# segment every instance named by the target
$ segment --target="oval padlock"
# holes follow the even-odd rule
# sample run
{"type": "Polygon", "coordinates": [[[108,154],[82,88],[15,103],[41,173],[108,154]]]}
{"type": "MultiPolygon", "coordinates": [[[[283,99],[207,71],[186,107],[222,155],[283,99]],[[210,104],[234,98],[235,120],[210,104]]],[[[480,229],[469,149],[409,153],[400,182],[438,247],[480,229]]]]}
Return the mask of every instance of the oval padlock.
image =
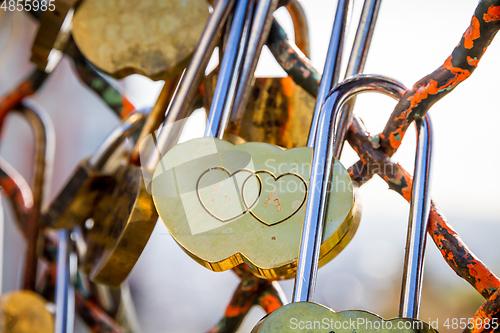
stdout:
{"type": "Polygon", "coordinates": [[[418,318],[418,294],[421,283],[421,270],[417,269],[423,261],[423,253],[422,228],[425,233],[425,227],[429,213],[430,201],[428,194],[431,131],[426,119],[417,125],[418,140],[415,167],[415,179],[410,209],[410,226],[419,225],[420,229],[409,229],[407,253],[401,307],[404,318],[386,320],[367,311],[353,310],[337,312],[316,303],[312,303],[320,254],[319,249],[327,204],[332,204],[326,201],[333,188],[328,185],[332,174],[330,166],[334,157],[341,153],[343,143],[342,139],[347,131],[349,122],[344,123],[344,127],[336,128],[337,121],[342,115],[342,110],[347,111],[346,119],[350,119],[353,111],[348,108],[341,109],[345,102],[356,94],[366,91],[378,91],[388,95],[402,97],[403,86],[394,81],[376,76],[359,76],[346,80],[335,88],[325,102],[318,120],[318,130],[315,137],[316,149],[314,154],[311,178],[313,182],[309,193],[303,229],[292,303],[280,308],[263,318],[253,329],[251,333],[292,332],[305,329],[309,332],[322,332],[326,331],[367,333],[372,332],[437,332],[418,318]],[[413,252],[415,256],[408,255],[413,252]]]}
{"type": "Polygon", "coordinates": [[[134,73],[141,74],[154,80],[166,79],[181,73],[187,64],[195,49],[209,15],[208,2],[201,0],[144,0],[139,2],[123,0],[102,1],[98,0],[83,0],[76,10],[73,19],[73,37],[78,47],[91,63],[104,72],[117,78],[122,78],[134,73]]]}
{"type": "MultiPolygon", "coordinates": [[[[285,150],[266,143],[249,143],[234,145],[222,140],[229,113],[234,104],[243,99],[232,78],[236,78],[249,73],[243,71],[239,64],[244,55],[238,51],[248,40],[242,32],[245,22],[245,2],[238,3],[221,67],[214,100],[209,115],[205,137],[176,145],[162,158],[155,171],[152,190],[155,204],[161,218],[176,241],[197,262],[214,271],[224,271],[245,262],[256,275],[266,278],[286,278],[294,276],[305,204],[308,193],[310,165],[313,149],[308,147],[285,150]]],[[[331,202],[336,202],[335,209],[329,210],[321,252],[321,263],[326,264],[347,242],[341,242],[350,230],[355,230],[359,221],[359,211],[354,198],[354,191],[349,175],[341,163],[336,160],[334,166],[335,180],[341,189],[330,196],[331,202]]],[[[264,25],[253,23],[250,35],[255,36],[262,33],[253,29],[264,25]]],[[[257,7],[256,13],[265,12],[257,7]]]]}

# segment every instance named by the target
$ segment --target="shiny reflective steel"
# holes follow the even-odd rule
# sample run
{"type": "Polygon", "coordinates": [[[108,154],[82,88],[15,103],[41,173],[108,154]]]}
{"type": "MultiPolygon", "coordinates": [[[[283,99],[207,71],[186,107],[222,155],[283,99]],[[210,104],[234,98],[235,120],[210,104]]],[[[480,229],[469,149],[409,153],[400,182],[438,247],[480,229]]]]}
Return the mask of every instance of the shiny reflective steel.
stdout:
{"type": "Polygon", "coordinates": [[[320,85],[317,96],[317,100],[310,129],[307,147],[313,147],[314,145],[317,132],[317,128],[320,115],[320,111],[324,101],[331,90],[339,81],[342,55],[345,36],[347,28],[347,22],[350,6],[352,6],[352,0],[340,0],[338,2],[327,55],[320,85]]]}
{"type": "Polygon", "coordinates": [[[157,144],[157,151],[152,154],[147,163],[146,169],[153,172],[161,156],[173,146],[177,143],[180,133],[182,129],[171,125],[176,121],[185,117],[191,102],[197,91],[199,82],[209,61],[218,40],[218,36],[222,29],[235,1],[231,0],[218,0],[208,21],[202,36],[197,46],[190,63],[185,72],[170,107],[167,112],[163,127],[158,137],[157,144]]]}
{"type": "Polygon", "coordinates": [[[213,100],[208,117],[205,133],[205,137],[212,137],[223,138],[224,132],[235,96],[238,79],[240,75],[242,62],[245,52],[251,20],[251,15],[253,11],[253,1],[245,0],[240,0],[237,5],[232,22],[230,30],[227,44],[222,61],[213,100]],[[252,4],[248,7],[249,2],[252,4]],[[249,15],[245,15],[248,11],[249,15]]]}
{"type": "MultiPolygon", "coordinates": [[[[347,78],[362,73],[366,60],[376,23],[381,2],[381,0],[365,0],[358,27],[351,52],[345,76],[347,78]]],[[[353,110],[355,102],[355,98],[351,98],[343,107],[347,110],[343,110],[339,123],[339,127],[344,131],[340,139],[344,141],[347,131],[342,129],[350,128],[349,127],[352,121],[353,110]]]]}
{"type": "Polygon", "coordinates": [[[70,258],[71,244],[70,242],[69,231],[65,229],[60,229],[58,233],[57,268],[56,279],[55,304],[56,302],[55,321],[55,333],[72,333],[74,329],[74,287],[72,287],[71,279],[70,258]]]}
{"type": "Polygon", "coordinates": [[[422,119],[416,120],[417,140],[417,145],[413,181],[412,193],[410,205],[410,213],[404,265],[401,296],[399,316],[409,318],[418,318],[419,314],[424,262],[427,223],[430,211],[430,190],[432,143],[432,127],[429,115],[427,115],[422,119]]]}
{"type": "Polygon", "coordinates": [[[363,71],[370,45],[382,0],[365,0],[358,26],[356,34],[348,63],[345,78],[358,74],[363,71]]]}
{"type": "Polygon", "coordinates": [[[311,171],[310,186],[308,195],[297,269],[297,275],[294,289],[293,302],[312,301],[315,284],[319,258],[319,252],[323,231],[323,223],[328,195],[330,190],[329,185],[332,168],[333,157],[338,157],[344,142],[339,140],[340,132],[336,125],[342,105],[351,97],[364,91],[376,91],[400,99],[405,89],[403,85],[393,80],[378,76],[361,75],[345,80],[332,91],[327,98],[321,110],[319,118],[311,171]]]}
{"type": "MultiPolygon", "coordinates": [[[[234,108],[237,115],[244,113],[251,90],[250,88],[254,80],[254,74],[262,48],[267,39],[273,20],[273,13],[276,9],[278,5],[278,0],[260,0],[257,4],[254,17],[252,24],[248,45],[243,64],[240,80],[238,84],[237,94],[234,103],[234,108]]],[[[242,119],[238,115],[237,118],[242,119]]]]}

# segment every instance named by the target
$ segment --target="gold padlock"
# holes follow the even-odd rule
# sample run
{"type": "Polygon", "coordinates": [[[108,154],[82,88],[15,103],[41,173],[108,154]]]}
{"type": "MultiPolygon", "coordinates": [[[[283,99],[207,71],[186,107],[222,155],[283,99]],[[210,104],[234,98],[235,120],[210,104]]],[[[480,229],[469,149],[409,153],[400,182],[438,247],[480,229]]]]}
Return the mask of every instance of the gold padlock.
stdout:
{"type": "Polygon", "coordinates": [[[141,1],[117,0],[102,1],[98,0],[83,0],[75,12],[73,20],[73,37],[80,50],[91,63],[104,72],[117,78],[122,78],[134,73],[141,74],[154,80],[166,79],[178,74],[185,68],[197,44],[209,15],[208,4],[202,0],[145,0],[141,1]]]}
{"type": "Polygon", "coordinates": [[[165,86],[161,94],[147,118],[131,155],[116,171],[114,175],[117,185],[101,199],[93,216],[94,225],[92,229],[88,231],[87,244],[87,251],[82,264],[83,270],[88,273],[91,280],[98,283],[115,286],[123,282],[133,268],[148,240],[158,219],[151,195],[146,189],[142,170],[138,166],[140,157],[139,150],[143,142],[142,138],[147,138],[157,127],[164,117],[163,112],[171,97],[169,86],[165,86]]]}
{"type": "Polygon", "coordinates": [[[47,310],[45,300],[37,294],[33,292],[24,290],[22,291],[11,292],[0,296],[1,317],[0,320],[0,332],[7,333],[54,333],[54,322],[53,315],[47,310]]]}
{"type": "MultiPolygon", "coordinates": [[[[161,160],[155,172],[152,189],[156,208],[171,234],[181,247],[199,263],[214,271],[226,270],[245,262],[256,275],[266,278],[284,278],[294,276],[305,204],[308,192],[312,148],[299,148],[286,150],[264,143],[247,143],[236,146],[212,136],[222,137],[229,108],[222,103],[220,96],[227,95],[226,100],[231,100],[230,79],[239,75],[230,72],[235,72],[232,53],[239,43],[238,33],[243,27],[243,2],[237,4],[235,16],[221,67],[221,73],[210,113],[205,137],[180,144],[171,149],[161,160]]],[[[349,175],[337,160],[333,166],[337,191],[331,194],[330,200],[336,202],[335,209],[329,210],[322,248],[322,265],[331,259],[331,254],[350,228],[355,228],[359,220],[359,212],[355,206],[354,191],[349,175]]]]}

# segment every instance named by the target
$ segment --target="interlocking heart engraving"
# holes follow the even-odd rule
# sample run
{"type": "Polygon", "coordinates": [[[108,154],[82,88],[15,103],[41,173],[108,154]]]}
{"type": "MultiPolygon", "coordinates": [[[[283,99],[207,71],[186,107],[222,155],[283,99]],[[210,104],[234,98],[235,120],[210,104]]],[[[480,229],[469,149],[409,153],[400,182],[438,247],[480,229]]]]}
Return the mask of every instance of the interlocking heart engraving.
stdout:
{"type": "MultiPolygon", "coordinates": [[[[307,182],[298,174],[289,172],[276,176],[271,172],[264,170],[253,171],[248,169],[239,169],[232,173],[223,167],[213,167],[204,171],[199,177],[196,184],[196,193],[199,201],[208,214],[209,214],[214,218],[222,222],[230,222],[248,213],[263,224],[271,225],[286,221],[297,213],[305,203],[307,196],[307,182]],[[200,184],[204,176],[215,170],[219,170],[223,172],[230,178],[238,173],[247,173],[249,174],[243,183],[239,192],[241,200],[244,206],[244,210],[236,215],[225,219],[218,216],[211,210],[210,205],[206,204],[200,194],[200,184]],[[252,209],[255,207],[263,193],[262,189],[263,185],[262,179],[259,176],[259,174],[265,174],[269,176],[275,181],[277,181],[285,177],[293,177],[299,180],[304,187],[304,190],[300,200],[297,200],[292,203],[292,211],[288,213],[285,217],[279,218],[275,221],[269,221],[259,217],[252,209]],[[249,205],[246,199],[245,190],[245,186],[250,178],[255,176],[258,181],[259,187],[258,194],[251,204],[249,205]]],[[[282,204],[276,194],[276,190],[270,192],[270,194],[263,206],[269,206],[269,201],[272,200],[271,204],[276,207],[277,212],[281,212],[282,208],[282,204]],[[272,199],[273,194],[274,194],[274,198],[272,199]]],[[[226,196],[225,196],[226,200],[230,199],[226,196]]]]}
{"type": "MultiPolygon", "coordinates": [[[[266,278],[289,278],[294,277],[306,202],[313,148],[298,148],[283,150],[270,144],[253,142],[235,145],[223,140],[205,137],[188,141],[175,146],[163,156],[154,174],[152,182],[152,192],[155,205],[160,217],[171,235],[186,253],[203,266],[215,271],[227,270],[245,262],[256,275],[266,278]]],[[[320,265],[327,263],[343,249],[355,232],[360,217],[350,176],[338,160],[333,165],[332,185],[326,214],[323,241],[320,252],[320,265]]]]}

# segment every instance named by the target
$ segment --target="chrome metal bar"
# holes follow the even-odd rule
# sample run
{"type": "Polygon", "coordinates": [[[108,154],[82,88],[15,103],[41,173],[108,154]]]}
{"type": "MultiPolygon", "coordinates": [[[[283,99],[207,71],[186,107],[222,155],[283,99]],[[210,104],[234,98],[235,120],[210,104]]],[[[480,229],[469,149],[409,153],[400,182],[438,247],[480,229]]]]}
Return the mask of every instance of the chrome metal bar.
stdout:
{"type": "Polygon", "coordinates": [[[337,6],[329,47],[317,96],[315,109],[313,115],[307,146],[310,147],[314,146],[320,114],[321,108],[331,90],[339,81],[342,55],[344,42],[347,28],[347,21],[349,13],[349,9],[352,5],[353,0],[339,0],[337,6]]]}
{"type": "Polygon", "coordinates": [[[71,306],[70,296],[71,292],[70,283],[70,264],[69,260],[70,250],[70,242],[69,231],[65,229],[59,229],[58,234],[57,265],[55,300],[56,305],[55,316],[55,333],[69,333],[73,332],[73,326],[70,320],[72,316],[69,311],[71,306]]]}
{"type": "Polygon", "coordinates": [[[415,122],[417,134],[417,145],[415,162],[408,228],[403,274],[401,296],[399,315],[401,317],[418,319],[419,314],[424,263],[424,259],[426,239],[426,232],[430,209],[430,190],[431,168],[432,146],[432,127],[429,115],[426,115],[423,119],[419,119],[415,122]]]}
{"type": "MultiPolygon", "coordinates": [[[[363,72],[367,56],[371,42],[382,0],[365,0],[358,27],[351,52],[345,76],[347,78],[363,72]]],[[[356,98],[351,98],[344,106],[345,110],[342,111],[342,115],[339,121],[339,128],[345,129],[339,137],[339,140],[344,140],[348,129],[352,121],[355,102],[356,98]]],[[[341,155],[341,150],[338,154],[341,155]]]]}
{"type": "Polygon", "coordinates": [[[198,89],[198,84],[204,72],[216,45],[221,31],[233,6],[236,1],[232,0],[218,0],[215,5],[203,33],[190,62],[182,78],[176,93],[170,106],[166,113],[166,117],[156,143],[157,147],[150,157],[146,165],[146,169],[153,172],[161,157],[172,147],[176,144],[182,130],[182,126],[174,126],[175,122],[186,117],[190,104],[198,89]]]}
{"type": "Polygon", "coordinates": [[[241,75],[234,103],[234,107],[236,114],[242,114],[244,113],[254,79],[254,74],[262,48],[267,39],[273,20],[273,13],[277,8],[278,4],[278,0],[259,0],[256,6],[255,14],[250,33],[247,50],[243,64],[241,75]]]}
{"type": "Polygon", "coordinates": [[[337,86],[327,98],[321,110],[318,122],[318,131],[315,141],[307,201],[298,260],[297,273],[294,289],[293,302],[312,301],[315,286],[323,228],[323,222],[325,214],[330,184],[331,172],[334,156],[339,157],[336,153],[343,144],[337,137],[339,131],[336,126],[337,120],[341,114],[342,106],[349,98],[366,91],[376,91],[393,97],[397,99],[401,98],[406,89],[401,83],[380,76],[360,75],[346,80],[337,86]]]}
{"type": "Polygon", "coordinates": [[[349,60],[345,76],[346,78],[358,74],[363,71],[369,50],[379,11],[382,0],[365,0],[359,22],[349,60]]]}
{"type": "MultiPolygon", "coordinates": [[[[217,137],[222,139],[229,116],[230,109],[225,106],[232,103],[233,96],[228,96],[231,92],[231,86],[236,87],[233,81],[238,79],[241,66],[241,60],[244,55],[240,53],[240,41],[242,41],[245,25],[245,21],[249,0],[240,0],[236,7],[230,30],[227,44],[221,64],[213,100],[208,117],[204,137],[217,137]],[[240,60],[238,65],[238,59],[240,60]]],[[[235,88],[232,89],[234,95],[235,88]]]]}

